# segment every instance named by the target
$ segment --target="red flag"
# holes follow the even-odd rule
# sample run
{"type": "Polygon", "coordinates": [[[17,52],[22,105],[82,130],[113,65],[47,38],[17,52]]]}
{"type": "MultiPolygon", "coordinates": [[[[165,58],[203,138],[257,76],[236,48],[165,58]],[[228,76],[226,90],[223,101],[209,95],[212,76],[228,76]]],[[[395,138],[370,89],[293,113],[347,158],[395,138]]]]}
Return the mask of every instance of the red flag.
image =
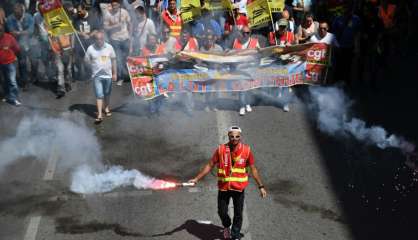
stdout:
{"type": "Polygon", "coordinates": [[[51,11],[59,8],[62,7],[62,4],[60,0],[38,0],[40,11],[43,14],[47,13],[51,11]]]}

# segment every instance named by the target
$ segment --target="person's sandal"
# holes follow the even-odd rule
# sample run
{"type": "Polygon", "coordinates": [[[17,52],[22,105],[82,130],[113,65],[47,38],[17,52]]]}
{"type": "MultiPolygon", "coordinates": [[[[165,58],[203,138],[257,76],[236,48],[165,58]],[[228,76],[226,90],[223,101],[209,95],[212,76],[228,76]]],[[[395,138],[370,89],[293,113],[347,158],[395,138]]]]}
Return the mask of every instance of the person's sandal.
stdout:
{"type": "Polygon", "coordinates": [[[100,124],[103,120],[103,118],[101,118],[97,117],[95,120],[95,124],[100,124]]]}
{"type": "Polygon", "coordinates": [[[105,116],[108,117],[112,116],[112,112],[109,110],[110,111],[105,111],[105,116]]]}

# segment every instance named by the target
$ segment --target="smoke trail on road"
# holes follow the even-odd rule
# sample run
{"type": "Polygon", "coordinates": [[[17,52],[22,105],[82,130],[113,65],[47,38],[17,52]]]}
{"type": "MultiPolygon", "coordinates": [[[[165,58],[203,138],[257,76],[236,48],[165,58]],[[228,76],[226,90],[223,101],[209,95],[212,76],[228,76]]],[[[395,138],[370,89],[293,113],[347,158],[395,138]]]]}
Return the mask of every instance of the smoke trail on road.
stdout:
{"type": "Polygon", "coordinates": [[[125,170],[120,166],[112,166],[105,171],[101,173],[97,173],[88,166],[84,165],[80,167],[73,173],[71,187],[70,186],[71,191],[78,193],[87,194],[98,193],[102,193],[111,191],[119,187],[134,186],[139,189],[143,189],[150,188],[155,179],[144,175],[137,170],[125,170]]]}
{"type": "Polygon", "coordinates": [[[59,159],[61,166],[69,168],[85,163],[95,166],[100,165],[101,155],[100,146],[92,130],[89,130],[79,116],[75,114],[65,114],[60,118],[51,118],[39,116],[24,118],[18,125],[15,136],[6,139],[0,143],[0,173],[10,164],[20,159],[27,157],[33,157],[40,161],[47,161],[54,157],[59,159]]]}
{"type": "Polygon", "coordinates": [[[368,127],[365,121],[357,118],[353,118],[349,119],[348,115],[352,102],[344,93],[341,89],[333,87],[310,87],[309,90],[312,97],[312,103],[310,107],[314,112],[317,112],[316,121],[317,119],[318,128],[323,132],[329,135],[343,137],[353,136],[358,140],[378,147],[382,149],[389,147],[399,148],[402,152],[407,153],[413,152],[415,148],[414,144],[407,141],[403,138],[392,134],[389,135],[385,129],[379,126],[372,126],[368,127]]]}
{"type": "Polygon", "coordinates": [[[135,169],[129,170],[125,170],[120,166],[112,166],[102,173],[98,173],[94,171],[87,165],[83,165],[76,170],[73,174],[70,190],[76,193],[85,194],[103,193],[108,192],[120,187],[125,187],[132,186],[138,189],[152,189],[157,190],[168,189],[176,187],[175,183],[147,176],[135,169]]]}

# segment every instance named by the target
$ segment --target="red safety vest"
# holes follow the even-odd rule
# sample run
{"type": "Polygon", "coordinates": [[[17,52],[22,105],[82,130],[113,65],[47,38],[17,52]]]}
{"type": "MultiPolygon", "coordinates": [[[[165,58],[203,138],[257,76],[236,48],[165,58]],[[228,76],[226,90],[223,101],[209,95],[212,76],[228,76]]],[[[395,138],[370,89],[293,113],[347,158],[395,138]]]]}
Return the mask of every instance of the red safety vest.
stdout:
{"type": "Polygon", "coordinates": [[[394,18],[396,9],[396,5],[392,4],[388,4],[386,11],[381,5],[379,8],[379,15],[382,21],[383,22],[384,28],[390,28],[394,26],[394,18]]]}
{"type": "Polygon", "coordinates": [[[198,51],[198,42],[196,38],[192,37],[190,37],[186,44],[184,48],[183,47],[181,44],[180,40],[177,40],[175,45],[175,49],[178,51],[186,50],[187,51],[198,51]],[[186,48],[188,49],[185,49],[186,48]]]}
{"type": "MultiPolygon", "coordinates": [[[[278,39],[277,40],[277,45],[280,45],[281,40],[282,41],[286,44],[287,43],[293,43],[295,39],[294,34],[292,32],[286,31],[287,32],[278,39]]],[[[269,32],[269,42],[272,46],[276,45],[275,34],[274,32],[269,32]]]]}
{"type": "Polygon", "coordinates": [[[218,147],[218,186],[220,191],[225,191],[229,190],[242,191],[247,187],[248,183],[248,175],[247,170],[248,160],[250,153],[250,147],[245,144],[239,143],[236,150],[237,155],[232,160],[232,154],[228,145],[229,144],[223,144],[218,147]]]}
{"type": "MultiPolygon", "coordinates": [[[[256,38],[250,38],[248,46],[247,45],[246,49],[256,49],[258,45],[258,39],[256,38]]],[[[243,46],[243,44],[237,39],[236,38],[233,44],[233,49],[244,49],[243,46]]]]}
{"type": "Polygon", "coordinates": [[[170,35],[177,38],[180,36],[182,27],[182,20],[180,14],[176,13],[176,17],[174,19],[171,15],[168,10],[165,10],[162,14],[163,21],[165,22],[170,29],[170,35]]]}
{"type": "Polygon", "coordinates": [[[154,52],[153,52],[147,48],[145,47],[144,46],[141,50],[141,56],[148,57],[146,56],[156,55],[160,55],[165,54],[165,48],[164,44],[158,44],[158,45],[154,52]]]}
{"type": "Polygon", "coordinates": [[[54,36],[50,36],[48,37],[52,51],[57,54],[61,54],[64,51],[71,50],[72,48],[72,35],[61,35],[56,37],[54,36]]]}

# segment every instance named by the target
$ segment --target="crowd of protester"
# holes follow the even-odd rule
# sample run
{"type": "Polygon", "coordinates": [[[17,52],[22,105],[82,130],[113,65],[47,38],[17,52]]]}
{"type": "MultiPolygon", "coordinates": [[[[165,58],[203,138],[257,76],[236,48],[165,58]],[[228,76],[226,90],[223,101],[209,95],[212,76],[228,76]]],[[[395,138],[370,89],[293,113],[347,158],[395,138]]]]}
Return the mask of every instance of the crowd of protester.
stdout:
{"type": "MultiPolygon", "coordinates": [[[[271,24],[254,29],[250,29],[246,6],[251,0],[231,0],[233,8],[232,12],[224,11],[211,11],[206,7],[205,0],[201,0],[201,16],[193,21],[184,23],[181,18],[179,7],[180,1],[172,0],[82,0],[64,1],[63,5],[77,33],[55,37],[49,35],[35,0],[3,0],[0,4],[0,69],[3,81],[3,101],[16,106],[21,104],[18,94],[19,90],[28,91],[30,85],[45,81],[56,82],[56,94],[59,99],[72,90],[71,85],[76,79],[81,81],[97,77],[91,74],[91,70],[85,62],[87,48],[96,42],[97,35],[107,43],[103,47],[111,47],[118,67],[115,74],[105,73],[119,86],[129,79],[125,63],[128,56],[147,56],[155,54],[173,54],[184,50],[191,51],[222,52],[234,49],[255,49],[274,45],[287,46],[312,42],[328,43],[333,49],[333,58],[327,83],[343,82],[347,87],[352,85],[352,79],[364,80],[365,72],[372,87],[376,85],[377,70],[390,64],[394,57],[407,54],[416,54],[418,1],[414,0],[355,0],[349,1],[327,0],[297,0],[285,1],[285,7],[282,12],[273,14],[271,24]],[[353,61],[357,62],[358,70],[352,71],[353,61]],[[358,76],[351,76],[354,71],[358,76]]],[[[248,93],[239,93],[240,115],[251,111],[251,99],[248,93]]],[[[210,104],[215,96],[207,93],[208,110],[216,110],[216,106],[210,104]]],[[[277,97],[291,93],[290,87],[277,90],[277,97]]],[[[285,104],[283,110],[289,112],[289,106],[285,104]]]]}

